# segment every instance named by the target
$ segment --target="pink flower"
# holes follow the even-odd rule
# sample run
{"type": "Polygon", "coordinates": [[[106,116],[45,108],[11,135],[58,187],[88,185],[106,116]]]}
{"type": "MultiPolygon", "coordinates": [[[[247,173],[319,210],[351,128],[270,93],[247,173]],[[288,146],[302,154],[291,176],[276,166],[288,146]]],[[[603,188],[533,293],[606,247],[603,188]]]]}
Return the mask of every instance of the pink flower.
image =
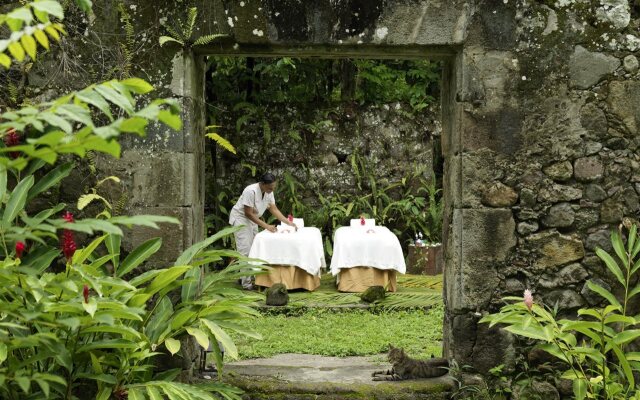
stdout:
{"type": "MultiPolygon", "coordinates": [[[[72,231],[65,229],[62,236],[61,247],[63,253],[67,260],[69,262],[73,256],[76,250],[76,243],[75,243],[72,231]]],[[[67,211],[63,216],[64,220],[69,223],[73,223],[74,219],[73,214],[67,211]]]]}
{"type": "Polygon", "coordinates": [[[293,216],[292,214],[288,214],[288,217],[287,218],[289,222],[293,222],[294,217],[293,216]]]}
{"type": "Polygon", "coordinates": [[[533,300],[532,292],[528,289],[527,288],[524,292],[524,302],[528,309],[531,311],[533,304],[534,301],[533,300]]]}
{"type": "Polygon", "coordinates": [[[362,215],[360,218],[360,222],[361,226],[365,226],[366,223],[364,218],[362,215]]]}
{"type": "Polygon", "coordinates": [[[23,253],[26,247],[25,243],[18,241],[15,245],[15,250],[16,258],[18,259],[22,258],[23,253]]]}
{"type": "Polygon", "coordinates": [[[83,292],[84,302],[87,303],[88,303],[89,295],[89,288],[87,284],[84,284],[83,288],[83,292]]]}

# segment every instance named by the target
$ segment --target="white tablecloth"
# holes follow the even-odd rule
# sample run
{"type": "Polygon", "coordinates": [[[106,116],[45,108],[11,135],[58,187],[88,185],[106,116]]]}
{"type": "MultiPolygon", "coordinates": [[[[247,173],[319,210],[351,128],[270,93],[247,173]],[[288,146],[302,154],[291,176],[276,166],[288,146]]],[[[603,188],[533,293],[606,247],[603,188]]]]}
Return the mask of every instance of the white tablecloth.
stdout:
{"type": "Polygon", "coordinates": [[[340,269],[362,266],[380,269],[393,269],[402,274],[406,273],[406,266],[401,246],[399,240],[388,228],[380,226],[370,227],[342,227],[337,229],[334,236],[333,255],[331,261],[331,274],[337,275],[340,269]]]}
{"type": "Polygon", "coordinates": [[[249,255],[249,257],[263,260],[272,265],[293,265],[298,267],[315,276],[320,276],[320,268],[326,268],[322,238],[319,228],[309,227],[301,228],[296,232],[279,232],[273,233],[265,230],[255,236],[249,255]]]}

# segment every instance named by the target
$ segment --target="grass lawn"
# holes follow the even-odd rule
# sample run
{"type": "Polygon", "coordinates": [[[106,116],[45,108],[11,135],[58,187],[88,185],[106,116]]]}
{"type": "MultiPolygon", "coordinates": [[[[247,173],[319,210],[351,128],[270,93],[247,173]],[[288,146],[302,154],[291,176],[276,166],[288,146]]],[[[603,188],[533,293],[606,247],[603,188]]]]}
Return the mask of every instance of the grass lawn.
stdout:
{"type": "Polygon", "coordinates": [[[422,308],[403,308],[394,304],[390,307],[379,306],[372,310],[353,308],[336,309],[327,307],[360,302],[356,294],[337,293],[324,278],[322,287],[316,292],[295,292],[290,294],[290,306],[286,312],[264,309],[260,318],[244,321],[243,325],[250,327],[262,335],[262,341],[238,335],[233,336],[241,359],[269,357],[277,354],[290,353],[311,354],[331,356],[360,356],[386,353],[389,343],[404,348],[412,357],[423,358],[441,355],[442,325],[444,310],[440,293],[442,277],[403,276],[398,279],[399,289],[395,296],[413,296],[422,308]]]}

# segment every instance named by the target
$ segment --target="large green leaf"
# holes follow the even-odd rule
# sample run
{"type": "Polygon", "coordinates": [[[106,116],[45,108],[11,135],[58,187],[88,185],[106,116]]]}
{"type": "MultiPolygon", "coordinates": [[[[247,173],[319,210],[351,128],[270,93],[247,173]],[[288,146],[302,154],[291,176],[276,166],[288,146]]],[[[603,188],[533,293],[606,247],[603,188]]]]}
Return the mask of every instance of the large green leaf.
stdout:
{"type": "Polygon", "coordinates": [[[201,322],[211,333],[223,346],[226,352],[232,359],[237,359],[238,355],[238,351],[233,341],[227,333],[219,326],[214,322],[210,320],[206,319],[200,319],[201,322]]]}
{"type": "Polygon", "coordinates": [[[586,398],[587,394],[587,383],[586,379],[582,378],[575,378],[577,379],[573,379],[573,387],[574,399],[577,400],[582,400],[586,398]]]}
{"type": "Polygon", "coordinates": [[[45,12],[50,15],[54,16],[60,19],[64,19],[64,14],[62,6],[56,1],[52,0],[41,0],[30,3],[31,7],[35,10],[42,11],[40,12],[45,12]]]}
{"type": "Polygon", "coordinates": [[[623,285],[625,285],[625,279],[621,270],[616,261],[605,251],[600,248],[596,249],[596,253],[605,263],[608,268],[614,275],[619,282],[623,285]]]}
{"type": "Polygon", "coordinates": [[[610,292],[606,289],[600,286],[591,280],[590,280],[586,282],[589,289],[595,292],[604,298],[609,301],[610,304],[621,308],[621,306],[619,302],[611,292],[610,292]]]}
{"type": "Polygon", "coordinates": [[[38,195],[56,184],[69,175],[73,169],[74,164],[70,162],[59,165],[44,176],[29,190],[29,194],[27,196],[27,200],[31,200],[38,195]]]}
{"type": "Polygon", "coordinates": [[[1,164],[0,165],[0,205],[4,204],[3,203],[3,200],[7,190],[7,170],[5,166],[1,164]]]}
{"type": "Polygon", "coordinates": [[[154,294],[161,290],[170,284],[186,272],[193,268],[187,264],[186,266],[175,266],[167,269],[160,275],[156,276],[150,284],[144,291],[148,294],[154,294]]]}
{"type": "Polygon", "coordinates": [[[173,217],[153,215],[138,215],[136,216],[119,216],[110,218],[109,221],[115,224],[126,225],[124,226],[130,227],[134,225],[145,226],[151,227],[157,229],[159,228],[157,223],[165,223],[180,224],[179,220],[173,217]]]}
{"type": "Polygon", "coordinates": [[[119,268],[117,269],[116,276],[121,277],[123,276],[141,264],[154,254],[161,248],[162,240],[161,238],[154,238],[145,242],[132,251],[123,261],[119,268]]]}
{"type": "MultiPolygon", "coordinates": [[[[243,228],[241,227],[229,227],[220,231],[208,238],[195,244],[183,252],[176,262],[176,265],[189,264],[198,253],[216,241],[243,228]]],[[[200,273],[200,268],[195,268],[188,273],[186,277],[192,279],[192,281],[185,284],[182,288],[181,298],[183,302],[191,301],[195,296],[199,285],[200,273]]]]}
{"type": "Polygon", "coordinates": [[[113,234],[109,234],[105,242],[108,251],[112,258],[111,258],[114,269],[117,271],[119,265],[121,242],[121,236],[113,234]]]}
{"type": "Polygon", "coordinates": [[[176,354],[180,349],[180,341],[171,338],[167,338],[164,343],[166,348],[167,348],[172,355],[176,354]]]}
{"type": "Polygon", "coordinates": [[[9,228],[16,217],[23,209],[26,202],[29,189],[34,185],[34,177],[31,175],[18,183],[10,196],[2,218],[2,222],[0,226],[0,229],[5,230],[9,228]]]}

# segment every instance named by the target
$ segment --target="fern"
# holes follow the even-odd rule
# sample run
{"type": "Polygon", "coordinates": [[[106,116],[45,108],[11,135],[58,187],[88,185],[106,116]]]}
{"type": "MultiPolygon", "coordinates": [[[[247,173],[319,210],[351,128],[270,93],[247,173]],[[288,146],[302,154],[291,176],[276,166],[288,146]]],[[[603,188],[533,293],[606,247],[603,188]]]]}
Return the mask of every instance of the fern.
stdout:
{"type": "Polygon", "coordinates": [[[219,38],[227,36],[228,35],[222,34],[213,34],[209,35],[201,36],[201,37],[194,41],[193,45],[196,46],[205,45],[210,43],[219,38]]]}
{"type": "Polygon", "coordinates": [[[118,10],[121,16],[120,19],[124,26],[125,36],[125,41],[119,45],[122,51],[124,60],[121,68],[123,77],[130,77],[130,72],[132,65],[133,57],[135,46],[135,30],[131,21],[131,17],[122,1],[118,2],[118,10]]]}
{"type": "Polygon", "coordinates": [[[188,18],[187,16],[188,21],[185,27],[184,32],[184,37],[187,38],[191,38],[197,17],[198,11],[196,7],[193,7],[189,9],[188,14],[188,18]]]}
{"type": "Polygon", "coordinates": [[[221,37],[228,36],[224,34],[214,34],[206,35],[194,40],[192,38],[196,21],[197,19],[198,11],[196,7],[192,7],[188,11],[187,19],[185,23],[178,21],[178,27],[167,25],[164,27],[171,36],[164,35],[159,38],[159,43],[161,46],[167,43],[172,42],[179,44],[185,48],[204,45],[208,44],[221,37]]]}

